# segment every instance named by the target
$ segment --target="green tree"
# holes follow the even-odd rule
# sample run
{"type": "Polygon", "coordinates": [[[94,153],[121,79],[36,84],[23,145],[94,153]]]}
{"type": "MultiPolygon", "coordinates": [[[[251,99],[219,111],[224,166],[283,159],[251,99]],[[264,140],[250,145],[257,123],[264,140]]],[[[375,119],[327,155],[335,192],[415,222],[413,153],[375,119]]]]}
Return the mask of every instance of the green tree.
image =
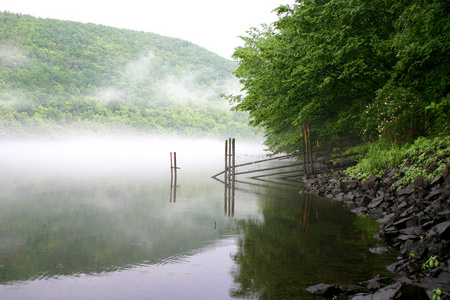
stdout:
{"type": "Polygon", "coordinates": [[[291,7],[283,6],[276,9],[280,19],[272,25],[250,30],[244,39],[245,45],[236,49],[233,57],[240,63],[235,75],[243,82],[245,94],[228,97],[236,104],[235,109],[249,112],[252,119],[250,124],[263,128],[267,138],[266,142],[272,150],[290,152],[299,149],[300,125],[305,122],[310,123],[313,138],[325,143],[360,141],[365,133],[373,138],[383,137],[395,142],[407,141],[433,131],[435,119],[439,121],[440,132],[448,131],[449,91],[449,74],[448,1],[421,1],[305,0],[291,7]]]}

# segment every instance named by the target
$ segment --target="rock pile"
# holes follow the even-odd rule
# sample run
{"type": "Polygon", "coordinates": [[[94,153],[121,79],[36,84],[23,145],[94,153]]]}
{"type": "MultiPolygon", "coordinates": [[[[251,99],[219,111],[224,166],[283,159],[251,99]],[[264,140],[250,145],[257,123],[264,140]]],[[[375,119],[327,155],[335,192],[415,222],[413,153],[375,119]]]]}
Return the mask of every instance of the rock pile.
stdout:
{"type": "MultiPolygon", "coordinates": [[[[441,299],[450,298],[446,293],[450,293],[450,164],[448,164],[443,174],[430,181],[419,179],[409,186],[399,189],[394,188],[402,175],[399,170],[390,169],[382,177],[372,176],[364,182],[356,180],[350,180],[341,173],[324,174],[320,179],[310,179],[305,182],[306,190],[327,198],[335,199],[356,213],[365,213],[376,219],[380,225],[380,232],[375,238],[382,240],[400,253],[397,262],[387,267],[389,271],[393,273],[393,278],[376,278],[356,286],[337,287],[323,284],[307,288],[311,292],[322,296],[332,294],[342,293],[351,299],[413,299],[406,296],[412,293],[418,296],[414,299],[428,299],[427,295],[433,295],[441,290],[441,299]]],[[[428,168],[435,168],[431,164],[428,168]]]]}

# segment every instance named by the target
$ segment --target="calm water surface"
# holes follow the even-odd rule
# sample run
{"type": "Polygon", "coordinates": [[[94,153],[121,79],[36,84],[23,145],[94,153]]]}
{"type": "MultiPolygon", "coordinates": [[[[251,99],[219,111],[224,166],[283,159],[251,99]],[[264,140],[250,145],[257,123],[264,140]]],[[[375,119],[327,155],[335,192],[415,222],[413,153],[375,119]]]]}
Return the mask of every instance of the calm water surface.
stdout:
{"type": "MultiPolygon", "coordinates": [[[[305,291],[305,287],[322,282],[341,284],[353,284],[385,272],[384,266],[394,261],[395,255],[374,255],[367,248],[379,246],[371,236],[371,227],[332,201],[298,193],[300,186],[250,180],[242,176],[235,188],[234,203],[224,198],[224,184],[209,177],[223,169],[223,142],[190,140],[130,139],[75,139],[68,141],[0,142],[0,299],[245,299],[316,299],[305,291]],[[171,182],[169,151],[176,151],[179,165],[176,192],[171,182]]],[[[249,154],[262,154],[261,149],[237,143],[238,161],[260,158],[249,154]]]]}

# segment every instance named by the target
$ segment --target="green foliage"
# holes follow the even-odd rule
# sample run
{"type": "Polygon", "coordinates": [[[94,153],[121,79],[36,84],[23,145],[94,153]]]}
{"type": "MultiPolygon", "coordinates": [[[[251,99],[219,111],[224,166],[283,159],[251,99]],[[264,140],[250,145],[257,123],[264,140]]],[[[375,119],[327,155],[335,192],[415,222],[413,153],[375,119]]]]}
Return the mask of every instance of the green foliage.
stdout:
{"type": "Polygon", "coordinates": [[[433,300],[439,300],[443,299],[440,297],[444,294],[450,297],[450,294],[442,291],[438,288],[437,288],[432,291],[433,294],[430,299],[433,300]]]}
{"type": "Polygon", "coordinates": [[[436,256],[432,256],[423,264],[422,268],[425,270],[430,270],[434,268],[437,268],[439,264],[438,257],[436,256]]]}
{"type": "Polygon", "coordinates": [[[434,120],[434,121],[431,133],[434,133],[438,135],[443,135],[447,132],[450,127],[450,94],[449,94],[438,103],[432,102],[425,108],[426,112],[430,119],[434,120]]]}
{"type": "Polygon", "coordinates": [[[412,144],[407,144],[403,146],[399,146],[396,144],[390,144],[376,143],[372,144],[368,151],[356,166],[348,168],[346,171],[349,177],[365,180],[372,174],[376,175],[381,177],[388,168],[396,168],[401,171],[402,177],[398,187],[407,185],[412,183],[420,177],[429,181],[442,174],[448,162],[450,155],[450,136],[438,138],[419,138],[412,144]],[[433,163],[437,164],[437,168],[431,171],[426,168],[433,163]]]}
{"type": "Polygon", "coordinates": [[[384,145],[379,143],[374,143],[370,145],[368,150],[364,157],[360,160],[356,166],[348,168],[346,172],[350,178],[357,178],[364,181],[372,174],[379,176],[381,176],[386,169],[399,165],[404,157],[404,154],[401,147],[395,144],[388,145],[384,145]]]}
{"type": "Polygon", "coordinates": [[[423,100],[416,96],[411,88],[403,88],[388,86],[383,89],[378,90],[376,99],[373,103],[367,106],[365,118],[366,126],[364,133],[369,140],[381,137],[391,143],[402,143],[411,141],[420,136],[425,134],[424,130],[426,124],[422,115],[425,109],[423,106],[423,100]]]}
{"type": "Polygon", "coordinates": [[[230,111],[219,95],[226,92],[237,82],[231,74],[236,67],[236,63],[222,58],[204,49],[185,41],[147,33],[82,23],[35,18],[28,16],[0,12],[0,128],[3,135],[18,136],[34,133],[52,133],[64,131],[93,130],[122,130],[157,133],[176,133],[186,135],[243,136],[252,137],[254,131],[246,125],[248,120],[246,113],[230,111]]]}
{"type": "Polygon", "coordinates": [[[391,143],[404,144],[424,135],[448,134],[450,130],[448,114],[449,110],[448,99],[450,71],[449,1],[432,0],[422,1],[397,1],[327,0],[323,1],[307,0],[290,7],[282,6],[276,9],[280,19],[272,25],[250,30],[244,40],[245,46],[237,48],[233,56],[240,64],[235,73],[243,85],[245,94],[232,96],[236,109],[249,112],[252,125],[262,128],[266,134],[268,147],[275,151],[291,152],[300,149],[301,132],[300,125],[306,121],[310,124],[312,138],[322,145],[358,141],[365,137],[371,140],[383,139],[391,143]]]}

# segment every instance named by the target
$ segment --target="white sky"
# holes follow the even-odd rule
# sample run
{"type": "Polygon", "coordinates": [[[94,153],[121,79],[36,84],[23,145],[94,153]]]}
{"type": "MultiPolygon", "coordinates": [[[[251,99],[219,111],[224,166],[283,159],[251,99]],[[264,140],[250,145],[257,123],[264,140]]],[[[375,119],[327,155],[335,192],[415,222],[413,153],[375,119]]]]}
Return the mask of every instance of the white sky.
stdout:
{"type": "Polygon", "coordinates": [[[31,15],[37,17],[76,21],[91,23],[155,33],[166,36],[179,38],[192,42],[226,58],[230,58],[236,47],[242,44],[238,36],[245,36],[247,30],[251,27],[258,27],[263,23],[271,23],[277,19],[277,14],[270,12],[281,4],[293,4],[295,0],[157,0],[107,0],[0,0],[0,11],[6,11],[31,15]]]}

